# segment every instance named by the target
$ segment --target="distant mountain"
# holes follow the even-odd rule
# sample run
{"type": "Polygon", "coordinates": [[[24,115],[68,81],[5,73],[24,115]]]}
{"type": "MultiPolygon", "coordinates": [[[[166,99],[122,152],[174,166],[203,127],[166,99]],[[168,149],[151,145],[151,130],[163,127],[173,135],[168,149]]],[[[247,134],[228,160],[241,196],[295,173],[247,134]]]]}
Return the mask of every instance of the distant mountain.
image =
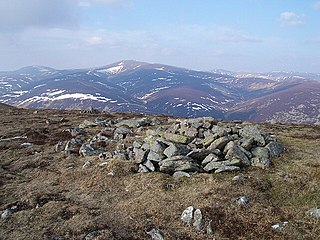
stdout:
{"type": "Polygon", "coordinates": [[[311,123],[319,123],[320,115],[320,74],[274,72],[268,73],[239,73],[222,70],[217,70],[209,72],[192,70],[159,64],[152,64],[130,60],[90,69],[78,69],[60,70],[39,66],[28,67],[9,72],[0,72],[0,102],[7,103],[15,106],[29,108],[84,109],[90,106],[102,110],[107,106],[111,111],[128,112],[151,113],[191,117],[206,116],[227,119],[238,119],[256,121],[273,121],[311,123]]]}

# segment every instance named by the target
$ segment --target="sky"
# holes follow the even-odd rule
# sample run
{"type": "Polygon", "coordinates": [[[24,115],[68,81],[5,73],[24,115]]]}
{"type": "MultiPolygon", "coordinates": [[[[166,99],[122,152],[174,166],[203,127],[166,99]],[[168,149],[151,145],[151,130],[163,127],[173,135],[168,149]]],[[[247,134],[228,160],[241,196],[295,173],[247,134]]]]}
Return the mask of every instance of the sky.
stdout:
{"type": "Polygon", "coordinates": [[[97,67],[126,59],[171,65],[199,70],[224,69],[234,71],[259,72],[275,71],[320,72],[320,1],[313,0],[124,0],[0,0],[0,71],[17,69],[25,66],[38,65],[53,67],[59,69],[97,67]]]}

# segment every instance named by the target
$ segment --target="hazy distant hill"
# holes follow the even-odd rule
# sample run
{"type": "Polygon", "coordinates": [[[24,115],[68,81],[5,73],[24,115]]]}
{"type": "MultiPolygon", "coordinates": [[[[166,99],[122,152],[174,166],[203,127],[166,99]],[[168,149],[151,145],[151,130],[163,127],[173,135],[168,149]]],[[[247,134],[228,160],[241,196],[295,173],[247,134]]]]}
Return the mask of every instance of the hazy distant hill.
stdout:
{"type": "Polygon", "coordinates": [[[198,71],[159,64],[152,64],[135,61],[122,61],[107,66],[89,69],[58,70],[46,67],[37,66],[27,67],[13,72],[0,72],[0,101],[6,103],[20,107],[70,109],[82,109],[92,106],[101,110],[107,105],[111,111],[127,112],[154,113],[193,117],[204,116],[212,116],[217,118],[238,119],[256,121],[271,121],[313,123],[319,123],[320,115],[320,74],[274,72],[268,73],[238,73],[222,70],[218,70],[210,72],[198,71]]]}

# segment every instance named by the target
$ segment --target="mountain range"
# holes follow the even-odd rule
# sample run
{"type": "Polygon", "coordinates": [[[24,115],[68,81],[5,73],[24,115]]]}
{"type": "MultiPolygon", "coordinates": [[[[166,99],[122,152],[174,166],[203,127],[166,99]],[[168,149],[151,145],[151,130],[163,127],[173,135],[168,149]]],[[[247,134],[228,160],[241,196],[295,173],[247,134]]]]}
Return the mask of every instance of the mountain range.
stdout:
{"type": "Polygon", "coordinates": [[[190,117],[211,116],[217,118],[231,120],[245,120],[257,122],[282,122],[316,124],[320,124],[320,74],[306,73],[275,72],[263,73],[240,73],[223,70],[199,71],[159,64],[152,64],[130,60],[126,60],[101,67],[94,68],[61,70],[40,66],[32,66],[13,71],[0,72],[0,102],[18,107],[29,108],[78,109],[85,109],[91,106],[100,110],[106,109],[116,112],[134,112],[148,114],[160,114],[190,117]]]}

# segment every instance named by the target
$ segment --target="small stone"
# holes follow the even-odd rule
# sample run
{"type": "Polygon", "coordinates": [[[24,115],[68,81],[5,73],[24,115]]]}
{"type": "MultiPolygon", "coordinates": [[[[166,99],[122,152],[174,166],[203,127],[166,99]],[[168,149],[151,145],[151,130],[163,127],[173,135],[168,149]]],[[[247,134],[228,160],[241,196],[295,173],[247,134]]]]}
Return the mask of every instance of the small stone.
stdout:
{"type": "Polygon", "coordinates": [[[63,141],[59,141],[55,146],[55,152],[59,152],[63,151],[65,146],[64,147],[64,142],[63,141]]]}
{"type": "Polygon", "coordinates": [[[125,125],[122,125],[120,126],[115,129],[115,133],[125,135],[132,133],[132,132],[129,126],[125,125]]]}
{"type": "Polygon", "coordinates": [[[99,160],[104,161],[113,157],[113,154],[110,152],[102,152],[104,153],[100,153],[99,156],[99,160]]]}
{"type": "Polygon", "coordinates": [[[246,196],[242,196],[236,199],[237,204],[241,205],[245,205],[244,206],[248,204],[249,204],[249,200],[246,196]]]}
{"type": "Polygon", "coordinates": [[[200,209],[196,209],[194,212],[194,217],[193,215],[194,220],[193,225],[195,227],[196,231],[200,231],[202,227],[203,223],[203,217],[200,209]]]}
{"type": "Polygon", "coordinates": [[[141,173],[148,173],[149,172],[148,168],[141,164],[139,164],[139,167],[138,172],[141,173]]]}
{"type": "Polygon", "coordinates": [[[215,169],[215,173],[228,172],[239,171],[240,169],[239,167],[235,166],[225,166],[221,167],[216,170],[215,169]]]}
{"type": "Polygon", "coordinates": [[[206,149],[195,149],[193,150],[186,155],[196,160],[201,162],[202,161],[213,151],[206,149]]]}
{"type": "Polygon", "coordinates": [[[82,167],[83,168],[88,168],[92,165],[91,161],[87,160],[89,161],[86,161],[82,167]]]}
{"type": "Polygon", "coordinates": [[[238,175],[234,177],[233,176],[232,181],[242,181],[248,178],[247,176],[243,175],[238,175]]]}
{"type": "Polygon", "coordinates": [[[27,148],[32,146],[32,143],[22,143],[20,146],[23,148],[27,148]]]}
{"type": "Polygon", "coordinates": [[[286,225],[289,223],[286,221],[285,222],[281,222],[273,225],[271,226],[274,230],[279,231],[281,231],[285,226],[286,225]]]}
{"type": "Polygon", "coordinates": [[[186,172],[180,171],[178,171],[174,173],[173,176],[174,177],[190,177],[190,174],[186,172]]]}
{"type": "Polygon", "coordinates": [[[150,235],[152,240],[164,240],[164,238],[161,232],[157,229],[152,229],[148,232],[145,232],[149,235],[150,235]]]}
{"type": "Polygon", "coordinates": [[[310,215],[310,216],[318,218],[320,218],[320,208],[315,208],[311,209],[308,211],[310,215]]]}
{"type": "Polygon", "coordinates": [[[193,214],[194,209],[193,206],[190,206],[186,208],[183,212],[181,216],[181,220],[189,225],[191,225],[192,224],[193,214]]]}
{"type": "Polygon", "coordinates": [[[6,208],[8,209],[5,209],[1,215],[1,219],[6,219],[10,217],[11,217],[12,213],[13,215],[13,210],[10,208],[6,208]]]}
{"type": "Polygon", "coordinates": [[[206,229],[206,233],[209,235],[212,235],[213,233],[212,224],[212,220],[210,220],[207,225],[206,229]]]}
{"type": "Polygon", "coordinates": [[[89,233],[85,236],[85,240],[92,240],[98,236],[99,234],[100,236],[100,231],[98,230],[94,230],[96,231],[93,231],[89,233]]]}

